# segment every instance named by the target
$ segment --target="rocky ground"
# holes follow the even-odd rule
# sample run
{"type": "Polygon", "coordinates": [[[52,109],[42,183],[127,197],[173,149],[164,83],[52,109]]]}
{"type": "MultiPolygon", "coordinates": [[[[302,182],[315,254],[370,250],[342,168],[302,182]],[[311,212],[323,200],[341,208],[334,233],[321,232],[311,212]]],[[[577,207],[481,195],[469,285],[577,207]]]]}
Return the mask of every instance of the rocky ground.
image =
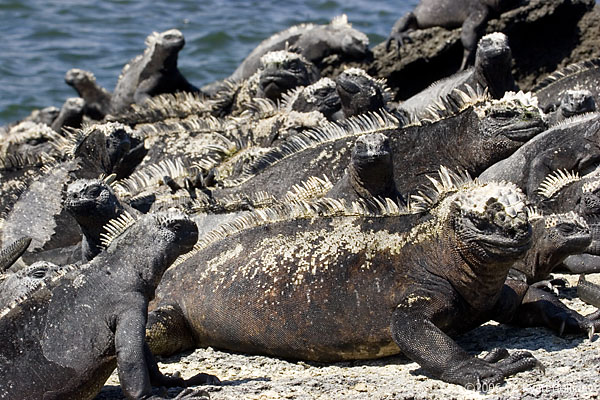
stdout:
{"type": "MultiPolygon", "coordinates": [[[[535,369],[509,378],[503,385],[484,391],[473,391],[431,378],[415,363],[402,356],[391,357],[378,360],[325,364],[290,361],[268,357],[228,353],[207,348],[161,360],[160,367],[164,372],[180,371],[184,378],[203,372],[214,374],[222,380],[222,386],[206,386],[212,400],[246,399],[250,400],[291,399],[303,400],[314,399],[515,399],[597,399],[600,391],[600,337],[597,333],[591,342],[584,336],[566,335],[560,338],[548,330],[540,328],[518,328],[489,323],[457,338],[460,345],[474,354],[482,354],[496,347],[506,348],[510,351],[526,350],[532,352],[545,367],[545,372],[535,369]]],[[[596,309],[577,299],[575,286],[577,282],[577,276],[557,275],[567,279],[571,286],[560,291],[561,299],[572,308],[584,314],[588,314],[596,309]]],[[[96,399],[113,400],[124,398],[118,384],[118,378],[115,372],[96,399]]],[[[587,279],[600,283],[600,274],[594,274],[587,279]]],[[[173,396],[182,389],[172,389],[169,393],[173,396]]]]}

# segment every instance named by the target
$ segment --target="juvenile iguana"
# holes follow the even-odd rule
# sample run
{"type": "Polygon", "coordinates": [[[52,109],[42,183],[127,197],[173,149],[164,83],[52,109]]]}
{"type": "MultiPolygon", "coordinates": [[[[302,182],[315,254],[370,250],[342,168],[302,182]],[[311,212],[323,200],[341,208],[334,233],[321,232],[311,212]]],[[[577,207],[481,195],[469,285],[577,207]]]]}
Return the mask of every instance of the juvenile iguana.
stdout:
{"type": "MultiPolygon", "coordinates": [[[[191,253],[181,258],[162,280],[149,319],[147,337],[154,352],[165,354],[196,346],[211,346],[237,351],[319,361],[375,358],[402,352],[438,379],[463,385],[479,382],[499,383],[507,376],[534,366],[537,361],[528,353],[514,354],[501,361],[472,358],[448,336],[466,331],[491,318],[501,321],[513,319],[515,313],[528,304],[520,302],[523,294],[508,297],[504,284],[510,265],[527,251],[530,244],[531,234],[522,193],[512,185],[461,181],[444,171],[436,193],[423,200],[428,212],[405,214],[390,202],[380,203],[375,209],[326,199],[313,203],[290,203],[281,208],[252,213],[205,236],[191,253]]],[[[554,304],[548,310],[536,303],[536,313],[555,312],[554,304]]],[[[571,325],[569,319],[567,327],[576,331],[584,330],[587,326],[571,325]]],[[[558,328],[562,322],[554,320],[549,324],[558,328]]]]}
{"type": "MultiPolygon", "coordinates": [[[[2,380],[0,387],[0,399],[93,399],[113,370],[117,366],[122,389],[129,399],[156,399],[164,397],[152,395],[151,385],[185,386],[188,382],[161,374],[144,340],[147,306],[163,273],[178,256],[190,250],[198,238],[195,224],[180,214],[145,215],[138,221],[122,218],[111,224],[111,234],[107,239],[107,249],[90,262],[80,267],[57,276],[11,306],[0,311],[0,330],[4,333],[0,346],[0,373],[2,380]]],[[[211,375],[201,374],[192,380],[199,382],[217,383],[217,379],[211,375]]],[[[178,398],[194,399],[194,394],[186,391],[178,398]]]]}
{"type": "Polygon", "coordinates": [[[600,163],[600,113],[590,113],[581,116],[573,117],[551,127],[546,131],[530,140],[510,156],[491,166],[481,173],[479,179],[484,180],[504,180],[512,182],[524,190],[527,196],[534,200],[538,196],[536,192],[545,177],[552,172],[561,169],[581,173],[585,173],[594,168],[600,163]]]}
{"type": "Polygon", "coordinates": [[[400,47],[404,40],[410,40],[409,32],[418,29],[423,29],[435,26],[451,29],[462,27],[461,36],[464,52],[460,68],[461,71],[468,65],[473,63],[477,42],[485,30],[488,20],[504,11],[514,8],[520,3],[516,0],[420,0],[415,9],[402,17],[393,26],[389,37],[386,42],[386,47],[389,51],[391,43],[395,41],[400,47]]]}
{"type": "Polygon", "coordinates": [[[468,86],[475,88],[479,87],[487,90],[491,97],[495,99],[502,98],[507,91],[518,91],[517,87],[511,72],[512,58],[507,36],[502,33],[497,32],[483,36],[477,46],[474,66],[466,70],[457,73],[449,77],[434,83],[426,89],[403,101],[399,106],[399,111],[419,115],[424,112],[429,105],[451,94],[454,89],[465,91],[468,86]]]}
{"type": "Polygon", "coordinates": [[[97,83],[94,74],[91,72],[75,68],[68,70],[65,76],[65,82],[76,90],[78,94],[84,101],[84,114],[94,120],[102,120],[110,111],[111,97],[111,93],[97,83]]]}
{"type": "Polygon", "coordinates": [[[150,97],[165,93],[172,93],[180,91],[191,92],[198,92],[198,88],[188,82],[177,68],[178,53],[184,47],[185,41],[181,32],[175,28],[161,33],[154,32],[146,38],[146,48],[143,54],[132,59],[123,69],[111,98],[111,114],[117,114],[124,111],[133,103],[142,103],[150,97]]]}

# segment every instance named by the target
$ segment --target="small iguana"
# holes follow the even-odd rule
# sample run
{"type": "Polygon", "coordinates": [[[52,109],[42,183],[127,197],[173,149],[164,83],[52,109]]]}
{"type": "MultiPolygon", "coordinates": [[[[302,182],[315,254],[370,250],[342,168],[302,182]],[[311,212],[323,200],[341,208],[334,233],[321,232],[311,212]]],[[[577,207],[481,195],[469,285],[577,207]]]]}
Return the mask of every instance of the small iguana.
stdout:
{"type": "Polygon", "coordinates": [[[515,7],[520,3],[516,0],[420,0],[415,9],[402,17],[395,23],[386,42],[386,47],[389,51],[391,43],[395,41],[400,47],[404,40],[410,40],[409,32],[416,29],[423,29],[438,26],[450,29],[462,27],[461,36],[464,52],[460,68],[461,71],[468,65],[473,63],[477,42],[485,30],[488,20],[505,11],[515,7]]]}
{"type": "Polygon", "coordinates": [[[84,115],[94,120],[102,120],[110,111],[111,97],[111,93],[97,83],[94,74],[91,72],[75,68],[68,70],[65,76],[65,81],[68,85],[73,87],[84,101],[84,115]]]}
{"type": "Polygon", "coordinates": [[[63,128],[80,128],[83,120],[85,103],[83,99],[79,97],[74,97],[66,100],[61,109],[58,115],[51,124],[51,128],[57,132],[62,133],[63,128]]]}
{"type": "Polygon", "coordinates": [[[111,114],[117,114],[124,111],[133,103],[142,103],[150,97],[165,93],[172,93],[180,91],[191,92],[199,92],[198,88],[189,83],[177,68],[178,53],[184,47],[185,41],[181,32],[175,28],[161,33],[154,32],[146,38],[146,48],[143,54],[132,59],[123,69],[111,98],[111,114]]]}
{"type": "Polygon", "coordinates": [[[559,105],[557,109],[552,109],[545,114],[549,125],[553,125],[575,115],[596,111],[596,104],[591,91],[583,89],[570,89],[564,91],[561,96],[559,105]]]}
{"type": "MultiPolygon", "coordinates": [[[[169,377],[161,374],[144,340],[147,306],[164,272],[178,256],[190,250],[197,239],[197,229],[194,223],[180,214],[149,214],[136,221],[128,218],[121,218],[110,224],[106,250],[89,263],[55,277],[9,307],[0,311],[0,331],[4,332],[0,346],[0,375],[2,379],[0,399],[93,399],[116,366],[123,391],[130,399],[158,399],[164,397],[153,395],[151,385],[178,386],[184,387],[189,383],[180,378],[169,377]]],[[[218,379],[205,373],[192,378],[194,383],[218,383],[218,379]]],[[[196,399],[193,392],[185,391],[177,398],[196,399]]]]}
{"type": "MultiPolygon", "coordinates": [[[[538,315],[554,315],[556,305],[522,303],[523,293],[509,297],[510,288],[504,286],[509,266],[529,248],[531,234],[522,193],[510,184],[482,184],[460,179],[442,171],[442,181],[435,183],[438,191],[421,200],[428,211],[408,215],[388,200],[373,208],[325,199],[312,203],[290,203],[280,208],[251,213],[206,235],[189,254],[182,257],[161,281],[149,315],[147,337],[154,352],[166,354],[197,346],[210,346],[243,352],[326,362],[337,360],[377,358],[401,352],[418,363],[434,377],[457,384],[499,383],[508,375],[534,367],[538,362],[528,353],[504,354],[492,353],[488,359],[477,359],[466,353],[448,336],[466,331],[491,318],[501,321],[512,320],[517,312],[527,325],[529,315],[521,307],[533,308],[538,315]]],[[[572,320],[567,312],[565,322],[567,331],[581,332],[589,327],[580,320],[572,320]]],[[[564,321],[550,318],[546,325],[558,329],[564,321]]]]}

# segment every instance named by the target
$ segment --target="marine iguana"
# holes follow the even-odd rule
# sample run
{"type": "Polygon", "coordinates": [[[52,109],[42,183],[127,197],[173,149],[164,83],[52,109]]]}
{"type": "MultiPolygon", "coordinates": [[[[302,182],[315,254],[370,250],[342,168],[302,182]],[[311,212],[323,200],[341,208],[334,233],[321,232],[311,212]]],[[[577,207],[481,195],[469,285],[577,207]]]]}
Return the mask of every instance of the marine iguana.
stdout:
{"type": "Polygon", "coordinates": [[[111,98],[111,113],[117,114],[125,110],[133,103],[142,103],[149,98],[164,93],[173,93],[178,91],[193,92],[199,92],[198,88],[189,83],[177,68],[178,53],[184,47],[185,41],[181,32],[175,28],[161,33],[154,32],[146,38],[146,49],[143,54],[132,59],[123,69],[111,98]]]}
{"type": "MultiPolygon", "coordinates": [[[[164,272],[178,256],[190,250],[198,238],[195,223],[180,214],[145,215],[138,221],[122,218],[111,224],[113,232],[107,240],[107,249],[92,261],[72,271],[59,275],[10,307],[0,311],[0,330],[4,333],[0,347],[0,373],[4,382],[0,387],[0,398],[7,399],[42,398],[49,399],[93,399],[113,370],[117,367],[122,388],[127,397],[134,399],[156,399],[164,397],[152,395],[151,385],[186,386],[184,379],[162,376],[144,341],[147,305],[164,272]],[[34,364],[36,373],[31,373],[34,364]]],[[[217,378],[202,374],[191,379],[207,383],[218,383],[217,378]]],[[[185,392],[178,398],[195,398],[193,393],[185,392]]]]}
{"type": "Polygon", "coordinates": [[[12,241],[25,236],[33,238],[30,249],[23,257],[24,262],[33,262],[39,260],[51,261],[60,264],[65,263],[60,249],[78,243],[81,238],[81,232],[76,222],[63,207],[66,186],[72,181],[82,178],[98,178],[101,174],[110,175],[129,149],[131,129],[116,122],[89,126],[75,133],[72,137],[57,145],[69,154],[66,160],[47,167],[42,175],[30,184],[12,207],[3,220],[1,234],[2,242],[12,241]],[[56,258],[45,251],[54,249],[58,252],[56,258]]]}
{"type": "Polygon", "coordinates": [[[550,109],[547,113],[547,120],[550,126],[576,115],[596,111],[596,105],[591,91],[582,89],[574,90],[576,89],[564,90],[560,100],[557,110],[550,109]]]}
{"type": "Polygon", "coordinates": [[[80,128],[83,120],[85,101],[79,97],[74,97],[66,100],[61,109],[58,115],[51,124],[51,128],[61,134],[63,128],[80,128]]]}
{"type": "Polygon", "coordinates": [[[600,59],[592,59],[572,64],[549,75],[531,90],[537,98],[540,108],[546,113],[556,110],[559,106],[565,92],[572,90],[587,90],[592,93],[593,99],[597,105],[600,101],[600,59]]]}
{"type": "Polygon", "coordinates": [[[376,111],[386,106],[392,97],[391,93],[383,78],[378,80],[369,75],[363,70],[359,68],[349,68],[339,74],[335,80],[336,84],[336,88],[340,98],[342,106],[342,110],[345,118],[365,113],[371,111],[376,111]]]}
{"type": "Polygon", "coordinates": [[[20,238],[4,248],[0,252],[0,274],[5,273],[14,263],[27,249],[31,242],[31,238],[20,238]]]}
{"type": "Polygon", "coordinates": [[[551,127],[546,131],[530,140],[510,156],[498,162],[482,172],[479,178],[483,180],[504,180],[512,182],[524,190],[527,196],[534,200],[538,196],[536,192],[545,177],[552,172],[560,169],[582,173],[586,173],[600,163],[600,113],[590,113],[581,116],[573,117],[551,127]]]}
{"type": "Polygon", "coordinates": [[[432,103],[451,94],[454,89],[466,90],[467,85],[473,88],[486,88],[492,98],[499,99],[508,91],[517,91],[518,89],[511,72],[512,58],[507,36],[502,33],[497,32],[486,35],[480,39],[477,46],[474,66],[437,82],[420,92],[402,102],[399,106],[400,111],[419,115],[432,103]]]}
{"type": "Polygon", "coordinates": [[[393,157],[388,138],[379,132],[358,137],[353,147],[350,162],[344,176],[323,197],[343,199],[350,203],[362,199],[368,200],[375,197],[392,199],[395,203],[406,204],[405,200],[396,188],[393,173],[393,157]]]}
{"type": "Polygon", "coordinates": [[[577,293],[581,300],[596,307],[600,307],[600,285],[586,280],[585,276],[583,273],[578,280],[577,293]]]}
{"type": "Polygon", "coordinates": [[[90,118],[96,120],[102,120],[110,111],[111,97],[111,93],[97,83],[94,74],[91,72],[75,68],[68,70],[65,76],[65,82],[76,90],[78,94],[84,101],[84,114],[90,118]]]}
{"type": "Polygon", "coordinates": [[[342,176],[345,168],[349,163],[352,146],[357,137],[363,134],[378,132],[388,136],[394,159],[394,177],[398,191],[403,194],[412,192],[420,185],[428,182],[426,174],[434,174],[441,164],[468,171],[475,177],[489,166],[511,154],[525,142],[545,129],[545,124],[531,97],[523,94],[507,93],[502,100],[490,100],[488,96],[472,94],[472,97],[456,90],[455,101],[444,106],[443,110],[431,110],[429,118],[412,123],[402,122],[385,111],[347,119],[314,131],[309,130],[291,138],[285,143],[270,150],[248,167],[238,176],[221,181],[217,179],[217,186],[210,191],[215,198],[235,193],[254,193],[268,188],[268,193],[280,199],[294,183],[305,181],[308,177],[325,175],[332,182],[337,182],[342,176]]]}
{"type": "Polygon", "coordinates": [[[234,81],[241,81],[247,79],[259,69],[261,57],[267,53],[272,51],[287,50],[291,48],[313,63],[318,66],[324,58],[335,53],[345,59],[362,59],[369,54],[369,40],[365,34],[352,28],[345,14],[334,18],[328,25],[303,24],[291,27],[270,37],[259,44],[245,59],[228,79],[234,81]]]}
{"type": "MultiPolygon", "coordinates": [[[[524,306],[519,298],[502,293],[508,269],[529,247],[531,235],[522,193],[512,185],[457,182],[444,171],[441,182],[437,182],[438,196],[430,195],[434,206],[423,200],[430,212],[404,214],[390,202],[380,203],[378,210],[326,199],[313,203],[291,203],[281,208],[252,213],[205,236],[191,253],[181,258],[162,280],[149,315],[147,337],[154,352],[165,354],[196,346],[211,346],[237,351],[319,361],[375,358],[402,352],[438,379],[464,385],[478,382],[497,383],[513,373],[534,367],[536,360],[528,353],[513,354],[499,363],[473,358],[447,336],[466,331],[491,318],[502,321],[524,306]],[[228,311],[226,317],[221,311],[224,306],[228,311]]],[[[575,323],[574,330],[584,329],[575,323]]]]}
{"type": "Polygon", "coordinates": [[[308,112],[317,111],[324,115],[329,121],[340,119],[340,115],[337,115],[341,108],[341,102],[340,97],[336,89],[336,82],[327,77],[323,77],[313,84],[295,89],[282,95],[282,108],[289,111],[308,112]]]}
{"type": "Polygon", "coordinates": [[[114,174],[104,179],[79,179],[69,184],[66,189],[66,198],[63,206],[76,220],[83,234],[81,244],[81,260],[84,264],[94,258],[103,249],[101,235],[106,233],[103,228],[109,221],[117,218],[125,212],[135,216],[137,211],[126,204],[122,204],[114,192],[110,185],[114,180],[114,174]]]}
{"type": "Polygon", "coordinates": [[[30,265],[21,267],[14,270],[0,275],[0,309],[4,309],[11,306],[16,302],[29,295],[43,285],[62,272],[64,269],[56,264],[44,261],[38,261],[30,265]]]}
{"type": "Polygon", "coordinates": [[[461,39],[464,49],[460,70],[464,70],[466,66],[473,63],[478,40],[484,31],[488,20],[501,13],[517,6],[520,2],[515,0],[421,0],[415,9],[402,17],[393,26],[389,37],[386,41],[386,49],[389,50],[391,43],[395,41],[400,47],[404,40],[410,40],[409,32],[416,29],[423,29],[438,26],[450,29],[462,27],[461,39]]]}

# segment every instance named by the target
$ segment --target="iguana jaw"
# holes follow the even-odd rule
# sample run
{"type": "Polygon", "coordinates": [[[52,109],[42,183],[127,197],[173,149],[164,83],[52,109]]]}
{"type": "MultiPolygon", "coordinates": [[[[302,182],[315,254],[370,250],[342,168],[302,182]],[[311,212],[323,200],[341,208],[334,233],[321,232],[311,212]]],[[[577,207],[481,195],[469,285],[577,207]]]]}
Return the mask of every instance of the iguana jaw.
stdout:
{"type": "Polygon", "coordinates": [[[525,142],[532,138],[543,131],[546,127],[542,119],[530,121],[512,123],[500,129],[498,133],[501,134],[514,141],[525,142]]]}
{"type": "Polygon", "coordinates": [[[470,220],[465,224],[473,229],[475,238],[474,243],[485,252],[486,258],[490,257],[494,258],[511,259],[516,259],[523,255],[531,247],[532,232],[527,220],[522,218],[517,218],[510,226],[504,227],[499,233],[490,233],[478,230],[470,220]]]}

